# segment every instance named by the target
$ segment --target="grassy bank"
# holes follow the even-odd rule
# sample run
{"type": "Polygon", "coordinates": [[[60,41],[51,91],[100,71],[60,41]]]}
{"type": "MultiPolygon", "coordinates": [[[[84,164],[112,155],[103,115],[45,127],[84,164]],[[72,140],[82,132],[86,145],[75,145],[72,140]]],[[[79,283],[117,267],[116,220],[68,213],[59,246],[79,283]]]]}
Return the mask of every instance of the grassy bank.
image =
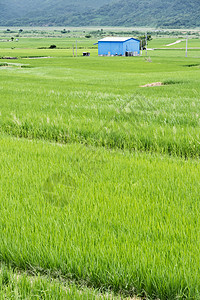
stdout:
{"type": "Polygon", "coordinates": [[[74,145],[62,146],[38,142],[29,142],[25,140],[14,140],[7,138],[1,138],[1,226],[2,230],[1,235],[0,254],[1,260],[23,269],[32,268],[49,272],[53,274],[59,272],[68,279],[78,281],[84,281],[86,285],[104,289],[111,288],[116,292],[122,292],[126,295],[138,294],[142,295],[146,294],[159,299],[173,299],[185,296],[198,299],[199,281],[198,261],[199,245],[199,204],[198,200],[199,182],[199,166],[198,161],[188,161],[144,154],[129,154],[125,152],[111,152],[104,150],[89,149],[83,146],[74,145]]]}
{"type": "Polygon", "coordinates": [[[21,299],[31,300],[35,299],[54,299],[58,300],[69,299],[74,299],[78,300],[85,299],[93,300],[108,299],[119,299],[121,298],[109,293],[101,293],[98,291],[79,286],[79,287],[72,283],[68,283],[62,278],[53,278],[49,275],[40,275],[38,272],[35,274],[32,269],[32,272],[25,272],[20,270],[16,268],[14,270],[10,267],[8,267],[1,263],[0,268],[0,295],[1,299],[10,299],[14,300],[21,299]]]}

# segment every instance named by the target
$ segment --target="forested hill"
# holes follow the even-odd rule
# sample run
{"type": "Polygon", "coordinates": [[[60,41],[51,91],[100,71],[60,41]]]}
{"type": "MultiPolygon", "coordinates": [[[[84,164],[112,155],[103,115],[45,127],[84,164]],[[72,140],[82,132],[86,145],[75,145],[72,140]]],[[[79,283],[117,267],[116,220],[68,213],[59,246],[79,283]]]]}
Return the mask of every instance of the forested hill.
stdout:
{"type": "Polygon", "coordinates": [[[86,26],[90,25],[113,26],[141,26],[164,27],[172,28],[189,27],[200,27],[200,0],[126,0],[122,1],[114,0],[103,0],[99,1],[95,0],[76,0],[72,1],[68,0],[10,0],[0,0],[0,25],[5,26],[24,26],[22,25],[31,26],[86,26]]]}
{"type": "Polygon", "coordinates": [[[81,20],[81,14],[84,12],[88,12],[97,9],[102,6],[111,2],[113,0],[72,0],[74,1],[68,0],[0,0],[0,25],[2,26],[7,25],[11,26],[20,25],[39,25],[43,26],[52,25],[78,25],[81,20]]]}
{"type": "Polygon", "coordinates": [[[104,6],[95,12],[95,15],[91,16],[91,20],[95,25],[96,21],[100,20],[101,24],[121,26],[144,26],[167,27],[175,28],[184,27],[200,27],[200,0],[134,0],[124,0],[123,2],[121,1],[108,5],[104,6]]]}

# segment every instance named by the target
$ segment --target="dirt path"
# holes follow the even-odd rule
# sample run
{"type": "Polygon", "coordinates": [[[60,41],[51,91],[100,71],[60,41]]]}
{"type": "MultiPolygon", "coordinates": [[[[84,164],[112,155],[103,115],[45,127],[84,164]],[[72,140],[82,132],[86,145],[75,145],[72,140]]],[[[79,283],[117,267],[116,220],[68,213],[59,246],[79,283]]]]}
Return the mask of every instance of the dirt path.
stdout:
{"type": "Polygon", "coordinates": [[[168,47],[179,43],[183,41],[184,40],[177,40],[176,42],[166,45],[168,47]]]}
{"type": "Polygon", "coordinates": [[[150,87],[161,86],[164,84],[161,82],[156,82],[152,83],[140,86],[141,87],[150,87]]]}

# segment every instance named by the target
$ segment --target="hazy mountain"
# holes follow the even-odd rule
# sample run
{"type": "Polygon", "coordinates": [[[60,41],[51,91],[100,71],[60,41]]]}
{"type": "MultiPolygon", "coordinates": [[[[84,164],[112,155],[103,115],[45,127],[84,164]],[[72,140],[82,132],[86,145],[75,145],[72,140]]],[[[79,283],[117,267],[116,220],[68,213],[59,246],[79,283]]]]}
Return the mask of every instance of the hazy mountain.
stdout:
{"type": "Polygon", "coordinates": [[[200,0],[128,0],[121,1],[117,0],[103,0],[99,1],[95,0],[76,0],[72,1],[66,0],[11,0],[0,0],[0,24],[5,26],[20,25],[44,26],[48,25],[69,26],[106,25],[115,26],[144,26],[167,27],[175,28],[182,27],[200,27],[200,0]]]}
{"type": "Polygon", "coordinates": [[[26,25],[63,25],[63,23],[69,25],[71,22],[75,23],[80,17],[79,15],[84,12],[92,11],[94,9],[98,9],[102,5],[110,3],[113,0],[103,0],[99,1],[95,0],[72,0],[74,1],[66,0],[0,0],[0,25],[26,25]]]}
{"type": "Polygon", "coordinates": [[[96,24],[97,22],[101,25],[106,24],[106,25],[125,26],[158,26],[175,28],[180,27],[200,27],[200,0],[142,0],[138,1],[134,0],[124,0],[123,2],[119,1],[111,4],[105,5],[96,11],[84,20],[86,22],[89,24],[96,24]]]}

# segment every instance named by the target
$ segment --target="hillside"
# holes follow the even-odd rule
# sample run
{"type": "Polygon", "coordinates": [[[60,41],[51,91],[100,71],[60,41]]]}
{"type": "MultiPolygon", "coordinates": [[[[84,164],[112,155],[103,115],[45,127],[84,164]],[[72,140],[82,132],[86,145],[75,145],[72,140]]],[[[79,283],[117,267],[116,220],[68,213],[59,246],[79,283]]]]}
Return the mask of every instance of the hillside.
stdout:
{"type": "Polygon", "coordinates": [[[184,27],[200,27],[200,0],[189,0],[191,1],[183,0],[144,0],[140,1],[132,0],[125,0],[122,4],[121,0],[114,4],[106,5],[98,10],[92,18],[93,25],[99,20],[100,24],[112,25],[119,26],[144,26],[167,27],[175,28],[184,27]]]}
{"type": "Polygon", "coordinates": [[[15,25],[50,26],[86,26],[90,25],[113,26],[148,26],[173,28],[188,27],[200,27],[200,0],[143,0],[139,1],[133,0],[118,1],[106,0],[102,1],[82,0],[81,2],[77,0],[73,1],[73,5],[69,0],[46,0],[42,1],[36,0],[22,1],[20,2],[16,0],[1,0],[0,5],[0,25],[9,26],[15,25]]]}
{"type": "Polygon", "coordinates": [[[33,25],[39,25],[43,26],[50,25],[73,25],[77,24],[80,18],[80,14],[84,12],[91,11],[98,8],[102,5],[107,4],[111,2],[111,0],[101,0],[101,4],[98,0],[74,0],[73,2],[69,0],[26,0],[28,1],[22,0],[21,1],[15,0],[0,0],[0,26],[33,25]]]}

